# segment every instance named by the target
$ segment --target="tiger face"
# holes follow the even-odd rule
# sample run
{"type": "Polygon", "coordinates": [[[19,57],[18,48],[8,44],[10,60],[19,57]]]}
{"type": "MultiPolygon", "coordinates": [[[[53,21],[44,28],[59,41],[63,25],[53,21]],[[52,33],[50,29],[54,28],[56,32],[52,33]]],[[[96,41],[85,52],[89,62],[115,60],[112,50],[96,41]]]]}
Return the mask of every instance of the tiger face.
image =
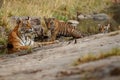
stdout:
{"type": "Polygon", "coordinates": [[[33,30],[33,29],[30,23],[30,20],[28,16],[28,19],[22,20],[18,19],[17,22],[17,23],[19,26],[19,27],[18,31],[23,34],[29,33],[34,31],[33,30]]]}
{"type": "Polygon", "coordinates": [[[99,30],[99,32],[104,33],[108,33],[111,26],[111,24],[109,23],[106,25],[104,25],[98,24],[99,30]]]}
{"type": "Polygon", "coordinates": [[[55,27],[55,18],[45,18],[44,16],[45,23],[47,26],[48,30],[53,30],[55,27]]]}

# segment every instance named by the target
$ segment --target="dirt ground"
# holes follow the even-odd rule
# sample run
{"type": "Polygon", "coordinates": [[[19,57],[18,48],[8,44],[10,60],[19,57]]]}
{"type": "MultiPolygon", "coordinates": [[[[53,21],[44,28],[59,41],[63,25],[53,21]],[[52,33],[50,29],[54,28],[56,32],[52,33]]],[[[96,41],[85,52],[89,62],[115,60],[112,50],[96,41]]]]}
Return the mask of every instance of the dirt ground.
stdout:
{"type": "Polygon", "coordinates": [[[102,52],[106,52],[114,48],[120,48],[120,30],[118,31],[117,31],[105,34],[99,34],[86,37],[82,38],[77,40],[77,44],[74,44],[74,42],[68,45],[68,42],[62,42],[52,45],[47,46],[45,47],[39,48],[35,50],[30,54],[28,54],[16,56],[16,54],[8,55],[6,56],[8,57],[0,57],[0,80],[120,80],[120,56],[114,56],[107,58],[99,60],[86,63],[75,66],[72,65],[75,60],[83,55],[92,54],[96,55],[96,56],[102,52]]]}

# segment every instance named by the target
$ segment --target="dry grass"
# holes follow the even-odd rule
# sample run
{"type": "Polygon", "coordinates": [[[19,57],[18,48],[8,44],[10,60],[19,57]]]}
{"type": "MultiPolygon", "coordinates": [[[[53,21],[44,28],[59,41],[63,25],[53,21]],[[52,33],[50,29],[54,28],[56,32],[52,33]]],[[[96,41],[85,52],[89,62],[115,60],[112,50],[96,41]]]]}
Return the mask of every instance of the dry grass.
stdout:
{"type": "Polygon", "coordinates": [[[72,65],[75,66],[85,63],[98,60],[106,58],[113,56],[120,56],[120,48],[115,48],[110,51],[106,53],[100,53],[102,54],[95,56],[97,55],[89,54],[85,55],[79,58],[75,61],[74,62],[72,65]]]}
{"type": "Polygon", "coordinates": [[[69,14],[74,13],[78,10],[82,12],[91,13],[89,12],[95,11],[97,12],[102,10],[103,8],[107,6],[110,1],[108,0],[85,0],[87,1],[81,0],[4,0],[4,3],[2,8],[2,12],[6,14],[5,15],[9,16],[13,15],[26,16],[26,15],[29,16],[50,16],[48,17],[53,16],[55,15],[52,15],[56,13],[60,14],[71,15],[69,14]]]}
{"type": "Polygon", "coordinates": [[[75,16],[77,11],[80,11],[84,13],[90,13],[94,12],[92,11],[99,12],[104,8],[110,5],[110,1],[108,0],[85,0],[87,1],[81,0],[4,0],[3,6],[2,7],[0,11],[0,12],[4,17],[5,20],[8,17],[13,15],[18,16],[40,16],[38,17],[46,16],[50,17],[53,16],[57,17],[57,18],[65,20],[74,16],[75,16]]]}
{"type": "MultiPolygon", "coordinates": [[[[51,17],[55,17],[61,20],[67,21],[65,20],[71,19],[76,17],[76,12],[78,11],[84,13],[90,13],[90,14],[94,12],[100,12],[106,8],[111,6],[112,5],[110,1],[111,0],[4,0],[3,4],[0,10],[0,26],[1,26],[5,27],[8,32],[12,29],[13,26],[10,26],[9,21],[9,17],[14,16],[35,16],[43,18],[43,16],[51,17]]],[[[98,31],[97,26],[96,28],[96,23],[94,26],[94,22],[89,23],[87,23],[91,21],[86,21],[81,24],[83,25],[78,26],[81,32],[86,33],[97,33],[98,31]],[[91,24],[91,28],[90,26],[91,24]]],[[[44,24],[43,20],[42,23],[44,24]]]]}
{"type": "MultiPolygon", "coordinates": [[[[45,16],[50,17],[55,17],[61,20],[64,20],[65,21],[69,19],[77,17],[76,16],[76,12],[79,11],[83,13],[88,13],[99,12],[103,10],[105,8],[110,6],[111,4],[110,0],[84,0],[86,1],[82,0],[4,0],[3,4],[0,10],[0,24],[1,26],[5,26],[7,29],[11,29],[11,27],[9,23],[8,25],[9,19],[7,19],[11,16],[36,16],[41,17],[45,16]]],[[[91,32],[96,30],[93,29],[91,32]]],[[[84,29],[83,30],[84,32],[84,29]]]]}
{"type": "Polygon", "coordinates": [[[0,45],[5,45],[6,47],[7,39],[2,37],[1,39],[0,37],[0,45]]]}

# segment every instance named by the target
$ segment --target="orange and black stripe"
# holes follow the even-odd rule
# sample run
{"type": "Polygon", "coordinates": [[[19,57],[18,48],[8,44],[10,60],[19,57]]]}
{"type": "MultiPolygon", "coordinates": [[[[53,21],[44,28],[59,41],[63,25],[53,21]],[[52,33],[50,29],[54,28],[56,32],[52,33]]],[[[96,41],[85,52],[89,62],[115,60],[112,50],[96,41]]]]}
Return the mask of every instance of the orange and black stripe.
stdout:
{"type": "Polygon", "coordinates": [[[76,39],[79,38],[83,37],[82,36],[80,32],[80,31],[77,30],[75,26],[73,26],[70,24],[66,22],[61,22],[58,20],[54,18],[44,18],[46,25],[49,31],[50,29],[51,31],[51,39],[54,40],[55,40],[57,36],[63,36],[68,37],[72,37],[76,39]]]}

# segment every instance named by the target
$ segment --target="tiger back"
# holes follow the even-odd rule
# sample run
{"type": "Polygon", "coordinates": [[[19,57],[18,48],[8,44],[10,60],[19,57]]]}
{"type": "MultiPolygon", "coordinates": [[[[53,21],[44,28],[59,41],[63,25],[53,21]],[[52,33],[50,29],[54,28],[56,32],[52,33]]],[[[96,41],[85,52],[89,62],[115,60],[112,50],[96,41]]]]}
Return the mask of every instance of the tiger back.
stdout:
{"type": "Polygon", "coordinates": [[[70,37],[76,38],[74,39],[81,38],[82,37],[82,33],[81,35],[80,31],[77,30],[75,26],[73,26],[66,22],[61,22],[58,20],[54,18],[45,18],[44,16],[45,23],[49,31],[50,29],[51,33],[51,40],[55,40],[57,36],[61,36],[70,37]]]}

